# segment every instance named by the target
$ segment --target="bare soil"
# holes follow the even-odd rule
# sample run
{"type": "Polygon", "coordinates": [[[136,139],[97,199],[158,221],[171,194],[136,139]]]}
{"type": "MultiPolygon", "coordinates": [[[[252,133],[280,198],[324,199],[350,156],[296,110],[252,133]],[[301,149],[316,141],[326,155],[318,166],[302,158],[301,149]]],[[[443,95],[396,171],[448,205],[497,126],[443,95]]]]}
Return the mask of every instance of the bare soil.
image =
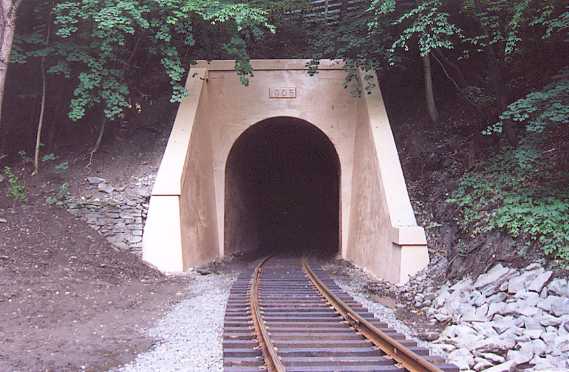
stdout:
{"type": "MultiPolygon", "coordinates": [[[[153,174],[158,166],[169,129],[167,125],[158,131],[135,128],[121,135],[120,128],[110,130],[91,167],[86,167],[88,160],[86,145],[66,149],[60,148],[56,162],[44,162],[39,176],[31,177],[30,163],[20,159],[12,160],[9,165],[25,184],[28,202],[24,204],[14,202],[5,196],[8,190],[7,179],[0,183],[0,344],[0,371],[101,371],[123,364],[133,359],[137,354],[150,348],[155,341],[145,335],[144,331],[184,294],[189,280],[184,277],[167,277],[145,264],[133,254],[116,250],[99,234],[85,223],[61,208],[46,205],[46,197],[53,194],[63,182],[69,183],[72,194],[77,197],[93,192],[86,185],[85,176],[97,175],[105,177],[116,187],[131,185],[134,178],[153,174]],[[67,160],[70,168],[62,173],[54,172],[54,164],[67,160]]],[[[102,195],[87,195],[96,198],[102,195]]]]}
{"type": "Polygon", "coordinates": [[[186,285],[183,278],[170,279],[144,264],[134,255],[114,250],[106,240],[82,222],[61,209],[34,202],[27,205],[0,209],[0,217],[8,221],[0,224],[0,299],[0,371],[51,371],[104,370],[131,360],[138,353],[149,348],[153,341],[143,334],[143,330],[178,298],[186,285]]]}

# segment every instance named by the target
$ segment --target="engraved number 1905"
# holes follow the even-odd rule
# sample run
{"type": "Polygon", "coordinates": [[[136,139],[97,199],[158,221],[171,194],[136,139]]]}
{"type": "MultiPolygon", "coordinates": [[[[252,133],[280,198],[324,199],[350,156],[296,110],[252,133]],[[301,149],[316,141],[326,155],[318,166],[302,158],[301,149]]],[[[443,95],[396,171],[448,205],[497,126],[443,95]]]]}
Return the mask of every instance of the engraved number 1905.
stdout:
{"type": "Polygon", "coordinates": [[[296,98],[296,88],[292,87],[290,88],[270,88],[269,91],[269,98],[296,98]]]}

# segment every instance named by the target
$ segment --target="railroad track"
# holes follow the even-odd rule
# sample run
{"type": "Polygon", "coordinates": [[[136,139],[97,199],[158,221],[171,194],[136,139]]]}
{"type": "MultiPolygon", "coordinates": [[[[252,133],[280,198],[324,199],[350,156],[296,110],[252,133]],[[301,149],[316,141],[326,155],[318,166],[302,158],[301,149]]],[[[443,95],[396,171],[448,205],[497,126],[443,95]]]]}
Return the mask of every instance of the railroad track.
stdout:
{"type": "Polygon", "coordinates": [[[312,267],[307,259],[291,258],[266,258],[251,272],[242,273],[232,287],[226,311],[223,342],[225,371],[237,371],[242,372],[263,370],[296,372],[305,371],[323,372],[338,371],[459,371],[456,366],[447,364],[439,357],[429,356],[428,350],[423,348],[377,319],[350,296],[339,288],[320,267],[312,267]]]}

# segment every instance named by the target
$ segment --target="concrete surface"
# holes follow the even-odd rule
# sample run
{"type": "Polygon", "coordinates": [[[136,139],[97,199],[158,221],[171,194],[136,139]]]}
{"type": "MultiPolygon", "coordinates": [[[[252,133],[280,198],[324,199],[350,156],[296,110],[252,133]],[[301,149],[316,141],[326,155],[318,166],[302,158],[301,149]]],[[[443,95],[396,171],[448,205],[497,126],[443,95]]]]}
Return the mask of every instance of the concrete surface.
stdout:
{"type": "Polygon", "coordinates": [[[352,95],[344,86],[345,74],[342,64],[336,61],[321,61],[319,73],[312,77],[307,74],[306,60],[256,60],[252,62],[255,72],[249,86],[242,86],[231,61],[202,62],[191,69],[187,84],[189,95],[181,104],[153,190],[143,241],[143,259],[165,272],[179,272],[225,255],[226,243],[235,240],[225,235],[232,221],[226,217],[228,159],[233,146],[247,129],[267,119],[286,117],[300,119],[317,128],[335,148],[340,165],[339,226],[339,254],[379,277],[397,283],[403,283],[413,274],[429,263],[424,230],[417,225],[409,199],[395,144],[376,77],[372,76],[372,86],[361,97],[352,95]]]}

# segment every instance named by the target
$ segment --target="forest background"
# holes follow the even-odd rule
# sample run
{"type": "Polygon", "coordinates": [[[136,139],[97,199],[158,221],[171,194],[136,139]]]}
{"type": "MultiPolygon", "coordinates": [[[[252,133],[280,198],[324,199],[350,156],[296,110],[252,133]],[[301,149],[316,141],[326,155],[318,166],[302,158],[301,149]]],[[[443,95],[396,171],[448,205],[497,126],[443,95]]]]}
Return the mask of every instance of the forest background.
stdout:
{"type": "Polygon", "coordinates": [[[187,93],[182,86],[193,63],[200,59],[236,59],[236,70],[245,86],[255,75],[248,60],[255,58],[310,58],[311,73],[318,73],[318,59],[334,58],[346,61],[346,88],[363,95],[368,81],[354,82],[357,69],[377,72],[401,152],[408,182],[424,185],[414,198],[439,223],[454,225],[445,239],[449,257],[463,263],[466,256],[480,254],[480,238],[529,260],[544,256],[554,265],[566,266],[569,259],[569,4],[559,0],[466,0],[462,1],[330,0],[239,1],[219,0],[0,0],[0,162],[10,198],[19,203],[27,201],[23,174],[36,174],[46,169],[65,170],[65,153],[81,149],[88,164],[96,160],[96,154],[102,144],[112,145],[112,136],[133,126],[151,129],[159,122],[172,117],[177,105],[187,93]]]}

